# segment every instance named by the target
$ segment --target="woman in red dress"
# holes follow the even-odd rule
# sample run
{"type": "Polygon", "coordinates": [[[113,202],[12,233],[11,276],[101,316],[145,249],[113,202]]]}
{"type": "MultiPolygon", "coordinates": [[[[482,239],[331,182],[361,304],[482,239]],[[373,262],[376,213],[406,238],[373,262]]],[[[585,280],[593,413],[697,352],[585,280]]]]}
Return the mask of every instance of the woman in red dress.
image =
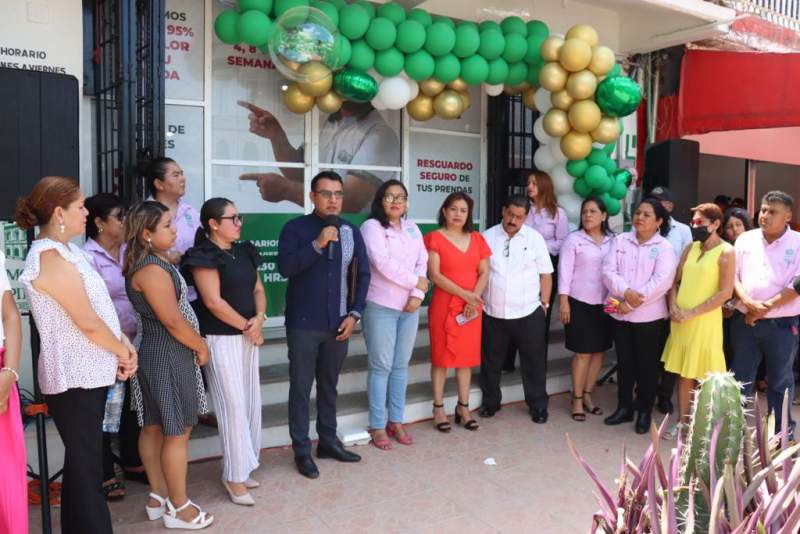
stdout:
{"type": "Polygon", "coordinates": [[[434,425],[440,431],[449,433],[451,426],[444,411],[443,398],[447,369],[454,367],[458,389],[458,404],[455,411],[455,422],[470,430],[478,430],[478,423],[472,418],[469,408],[469,396],[472,367],[480,365],[481,355],[481,332],[482,294],[488,281],[490,248],[480,233],[473,231],[472,215],[474,202],[466,193],[451,193],[445,200],[438,216],[439,229],[425,236],[425,243],[429,253],[428,274],[435,287],[428,313],[432,359],[431,374],[433,393],[433,407],[434,425]]]}

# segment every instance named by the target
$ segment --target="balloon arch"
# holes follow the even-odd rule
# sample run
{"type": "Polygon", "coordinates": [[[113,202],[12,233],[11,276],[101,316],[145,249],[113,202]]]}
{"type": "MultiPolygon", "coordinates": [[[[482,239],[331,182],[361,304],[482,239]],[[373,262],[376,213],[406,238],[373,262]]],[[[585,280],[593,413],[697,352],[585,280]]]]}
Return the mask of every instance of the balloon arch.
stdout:
{"type": "Polygon", "coordinates": [[[540,145],[533,157],[536,167],[551,174],[559,201],[573,222],[579,218],[581,200],[593,195],[603,200],[611,216],[619,213],[632,177],[627,170],[618,168],[610,156],[622,131],[621,118],[636,110],[642,98],[638,84],[623,74],[612,50],[600,44],[597,31],[588,24],[576,24],[564,36],[552,34],[545,22],[510,16],[501,21],[459,22],[416,8],[408,11],[393,1],[376,7],[364,0],[348,4],[342,0],[238,0],[238,10],[226,9],[215,19],[215,34],[225,44],[247,43],[269,56],[281,74],[293,82],[283,93],[284,104],[294,113],[305,114],[315,106],[326,114],[338,111],[346,101],[369,103],[378,110],[405,108],[416,121],[427,121],[436,116],[456,120],[471,104],[468,87],[482,84],[489,96],[521,94],[524,105],[541,113],[534,125],[534,134],[540,145]]]}

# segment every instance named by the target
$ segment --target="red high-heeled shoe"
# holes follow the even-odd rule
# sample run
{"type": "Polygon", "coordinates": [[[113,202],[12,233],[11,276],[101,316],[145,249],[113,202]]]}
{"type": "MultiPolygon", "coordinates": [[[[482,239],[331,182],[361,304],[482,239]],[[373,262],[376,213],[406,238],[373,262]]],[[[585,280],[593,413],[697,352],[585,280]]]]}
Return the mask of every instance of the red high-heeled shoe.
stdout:
{"type": "Polygon", "coordinates": [[[392,425],[402,425],[402,423],[395,423],[389,422],[386,427],[387,436],[395,438],[398,443],[409,446],[413,444],[413,438],[404,428],[404,432],[402,436],[397,433],[395,429],[392,425]]]}

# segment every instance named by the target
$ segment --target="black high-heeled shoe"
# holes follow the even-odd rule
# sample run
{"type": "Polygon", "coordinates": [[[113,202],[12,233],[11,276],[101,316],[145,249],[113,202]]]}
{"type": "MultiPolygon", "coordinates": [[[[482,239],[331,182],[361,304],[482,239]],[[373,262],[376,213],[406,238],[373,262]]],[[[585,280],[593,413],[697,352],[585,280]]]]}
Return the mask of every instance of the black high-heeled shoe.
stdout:
{"type": "MultiPolygon", "coordinates": [[[[458,407],[456,407],[454,415],[454,420],[456,424],[462,424],[463,419],[463,427],[468,430],[473,431],[477,430],[480,427],[476,420],[471,418],[467,420],[460,415],[458,411],[458,407]]],[[[469,404],[463,403],[459,400],[457,402],[457,406],[466,407],[469,413],[469,404]]]]}
{"type": "MultiPolygon", "coordinates": [[[[450,422],[446,420],[442,422],[436,423],[434,419],[434,426],[437,430],[441,432],[446,433],[450,432],[452,428],[450,422]]],[[[438,408],[444,408],[444,404],[436,404],[434,401],[433,406],[434,410],[438,408]]]]}
{"type": "MultiPolygon", "coordinates": [[[[573,411],[570,417],[575,421],[580,422],[584,422],[586,419],[586,414],[582,411],[579,412],[573,411]]],[[[583,396],[578,396],[572,395],[573,402],[575,400],[580,400],[583,408],[583,396]]]]}

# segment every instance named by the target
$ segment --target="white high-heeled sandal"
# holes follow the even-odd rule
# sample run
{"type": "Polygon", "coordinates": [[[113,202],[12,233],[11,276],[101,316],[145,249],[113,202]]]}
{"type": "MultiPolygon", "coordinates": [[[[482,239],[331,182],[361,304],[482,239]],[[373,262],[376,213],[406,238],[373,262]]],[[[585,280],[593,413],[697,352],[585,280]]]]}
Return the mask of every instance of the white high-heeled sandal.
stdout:
{"type": "MultiPolygon", "coordinates": [[[[241,495],[236,495],[233,491],[228,482],[223,478],[221,481],[223,486],[227,492],[231,500],[235,504],[245,506],[251,506],[255,505],[255,501],[251,494],[247,492],[241,495]]],[[[247,487],[245,481],[244,485],[247,487]]]]}
{"type": "Polygon", "coordinates": [[[214,517],[209,515],[198,505],[194,503],[188,498],[185,504],[177,508],[173,506],[169,499],[166,499],[167,512],[163,517],[164,526],[169,529],[198,530],[203,529],[209,526],[213,523],[214,517]],[[198,511],[198,515],[190,521],[184,521],[177,517],[177,514],[190,506],[195,507],[198,511]]]}
{"type": "Polygon", "coordinates": [[[248,478],[244,483],[245,487],[249,489],[253,489],[258,488],[260,487],[260,483],[252,478],[248,478]]]}
{"type": "Polygon", "coordinates": [[[166,509],[166,499],[152,492],[148,496],[160,503],[158,507],[151,507],[146,505],[145,509],[149,520],[152,521],[159,519],[165,515],[166,509]]]}

